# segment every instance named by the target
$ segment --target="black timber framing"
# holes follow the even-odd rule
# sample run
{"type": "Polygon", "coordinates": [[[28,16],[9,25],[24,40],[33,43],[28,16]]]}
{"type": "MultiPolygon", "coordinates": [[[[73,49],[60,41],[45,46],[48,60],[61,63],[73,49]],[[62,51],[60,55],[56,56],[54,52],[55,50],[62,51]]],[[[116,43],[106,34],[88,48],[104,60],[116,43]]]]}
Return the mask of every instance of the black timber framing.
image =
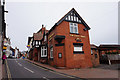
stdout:
{"type": "Polygon", "coordinates": [[[81,19],[81,22],[85,27],[86,30],[90,30],[90,28],[82,18],[77,12],[73,7],[67,14],[56,23],[55,24],[49,31],[48,34],[57,26],[64,21],[65,21],[66,16],[68,18],[69,15],[73,12],[74,12],[76,16],[77,16],[80,21],[81,19]]]}

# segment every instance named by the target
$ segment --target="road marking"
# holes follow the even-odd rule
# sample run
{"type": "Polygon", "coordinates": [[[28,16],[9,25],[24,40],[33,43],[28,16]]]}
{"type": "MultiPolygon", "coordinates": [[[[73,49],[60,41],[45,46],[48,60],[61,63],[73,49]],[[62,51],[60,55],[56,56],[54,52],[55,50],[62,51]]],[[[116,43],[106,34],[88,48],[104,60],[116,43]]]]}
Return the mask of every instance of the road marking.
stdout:
{"type": "Polygon", "coordinates": [[[25,67],[24,68],[32,73],[33,73],[35,72],[25,67]]]}
{"type": "Polygon", "coordinates": [[[18,63],[19,66],[22,66],[22,64],[18,63]]]}
{"type": "Polygon", "coordinates": [[[31,64],[34,66],[35,66],[44,70],[47,70],[48,72],[48,69],[44,69],[46,68],[41,67],[29,62],[31,64]]]}
{"type": "Polygon", "coordinates": [[[45,77],[41,77],[46,80],[51,80],[45,77]]]}
{"type": "MultiPolygon", "coordinates": [[[[31,64],[33,65],[44,70],[46,70],[53,73],[63,76],[71,78],[76,78],[71,76],[70,76],[62,74],[62,73],[51,71],[42,67],[36,65],[32,63],[31,64]]],[[[30,62],[29,61],[29,63],[30,63],[30,62]]]]}
{"type": "MultiPolygon", "coordinates": [[[[30,63],[35,66],[44,70],[46,70],[52,73],[56,74],[70,78],[74,78],[75,80],[75,77],[73,76],[65,75],[59,72],[52,71],[39,66],[32,63],[28,61],[30,63]]],[[[27,61],[27,60],[26,59],[26,61],[27,61]]]]}

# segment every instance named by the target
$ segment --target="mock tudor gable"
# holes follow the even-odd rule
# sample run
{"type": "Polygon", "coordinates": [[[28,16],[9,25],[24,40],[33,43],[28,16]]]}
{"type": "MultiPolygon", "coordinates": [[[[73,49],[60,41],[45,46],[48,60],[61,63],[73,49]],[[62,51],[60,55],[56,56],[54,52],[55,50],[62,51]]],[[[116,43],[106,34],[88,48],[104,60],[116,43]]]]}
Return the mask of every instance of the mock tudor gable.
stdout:
{"type": "Polygon", "coordinates": [[[90,30],[90,28],[82,18],[73,7],[68,13],[64,16],[51,28],[49,32],[50,32],[57,26],[64,21],[76,23],[83,24],[85,26],[84,30],[87,31],[85,30],[90,30]]]}

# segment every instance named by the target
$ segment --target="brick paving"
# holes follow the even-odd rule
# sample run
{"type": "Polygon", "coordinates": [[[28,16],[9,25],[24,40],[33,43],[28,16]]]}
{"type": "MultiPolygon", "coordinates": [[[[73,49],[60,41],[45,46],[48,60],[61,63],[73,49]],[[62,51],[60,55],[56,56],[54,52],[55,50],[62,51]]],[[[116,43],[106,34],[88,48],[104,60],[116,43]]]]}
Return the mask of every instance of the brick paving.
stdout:
{"type": "Polygon", "coordinates": [[[41,64],[41,63],[26,59],[28,61],[35,64],[40,66],[43,67],[47,68],[48,69],[56,71],[62,73],[74,76],[82,78],[118,78],[118,77],[120,74],[120,70],[114,70],[101,68],[97,67],[99,68],[93,68],[79,69],[57,69],[53,67],[46,64],[41,64]]]}
{"type": "Polygon", "coordinates": [[[97,67],[98,68],[103,69],[116,70],[120,70],[120,64],[114,64],[110,65],[104,64],[102,64],[97,67]]]}
{"type": "Polygon", "coordinates": [[[6,65],[4,64],[2,64],[2,60],[0,60],[0,80],[2,80],[3,78],[3,80],[7,78],[6,65]]]}

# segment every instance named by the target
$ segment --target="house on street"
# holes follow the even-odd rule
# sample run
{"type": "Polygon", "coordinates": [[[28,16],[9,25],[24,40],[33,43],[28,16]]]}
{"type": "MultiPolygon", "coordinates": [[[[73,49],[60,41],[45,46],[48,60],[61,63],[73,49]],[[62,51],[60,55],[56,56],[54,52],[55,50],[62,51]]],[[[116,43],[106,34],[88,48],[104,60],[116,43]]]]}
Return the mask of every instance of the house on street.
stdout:
{"type": "Polygon", "coordinates": [[[90,28],[82,18],[73,7],[69,12],[58,21],[49,31],[42,25],[42,27],[38,32],[33,34],[33,37],[29,37],[28,40],[29,50],[28,48],[29,55],[29,59],[36,61],[38,61],[42,63],[46,63],[50,65],[55,67],[72,68],[84,68],[91,67],[93,66],[91,58],[91,50],[89,38],[89,32],[90,28]]]}
{"type": "Polygon", "coordinates": [[[64,16],[49,30],[48,35],[48,63],[52,66],[57,67],[74,68],[81,68],[92,67],[91,55],[91,51],[89,37],[89,32],[90,28],[85,22],[82,18],[76,11],[73,7],[68,13],[64,16]]]}
{"type": "Polygon", "coordinates": [[[32,56],[34,61],[46,62],[47,60],[47,35],[46,35],[48,31],[47,29],[46,31],[46,29],[43,24],[42,27],[38,32],[33,34],[32,48],[33,49],[32,56]]]}

